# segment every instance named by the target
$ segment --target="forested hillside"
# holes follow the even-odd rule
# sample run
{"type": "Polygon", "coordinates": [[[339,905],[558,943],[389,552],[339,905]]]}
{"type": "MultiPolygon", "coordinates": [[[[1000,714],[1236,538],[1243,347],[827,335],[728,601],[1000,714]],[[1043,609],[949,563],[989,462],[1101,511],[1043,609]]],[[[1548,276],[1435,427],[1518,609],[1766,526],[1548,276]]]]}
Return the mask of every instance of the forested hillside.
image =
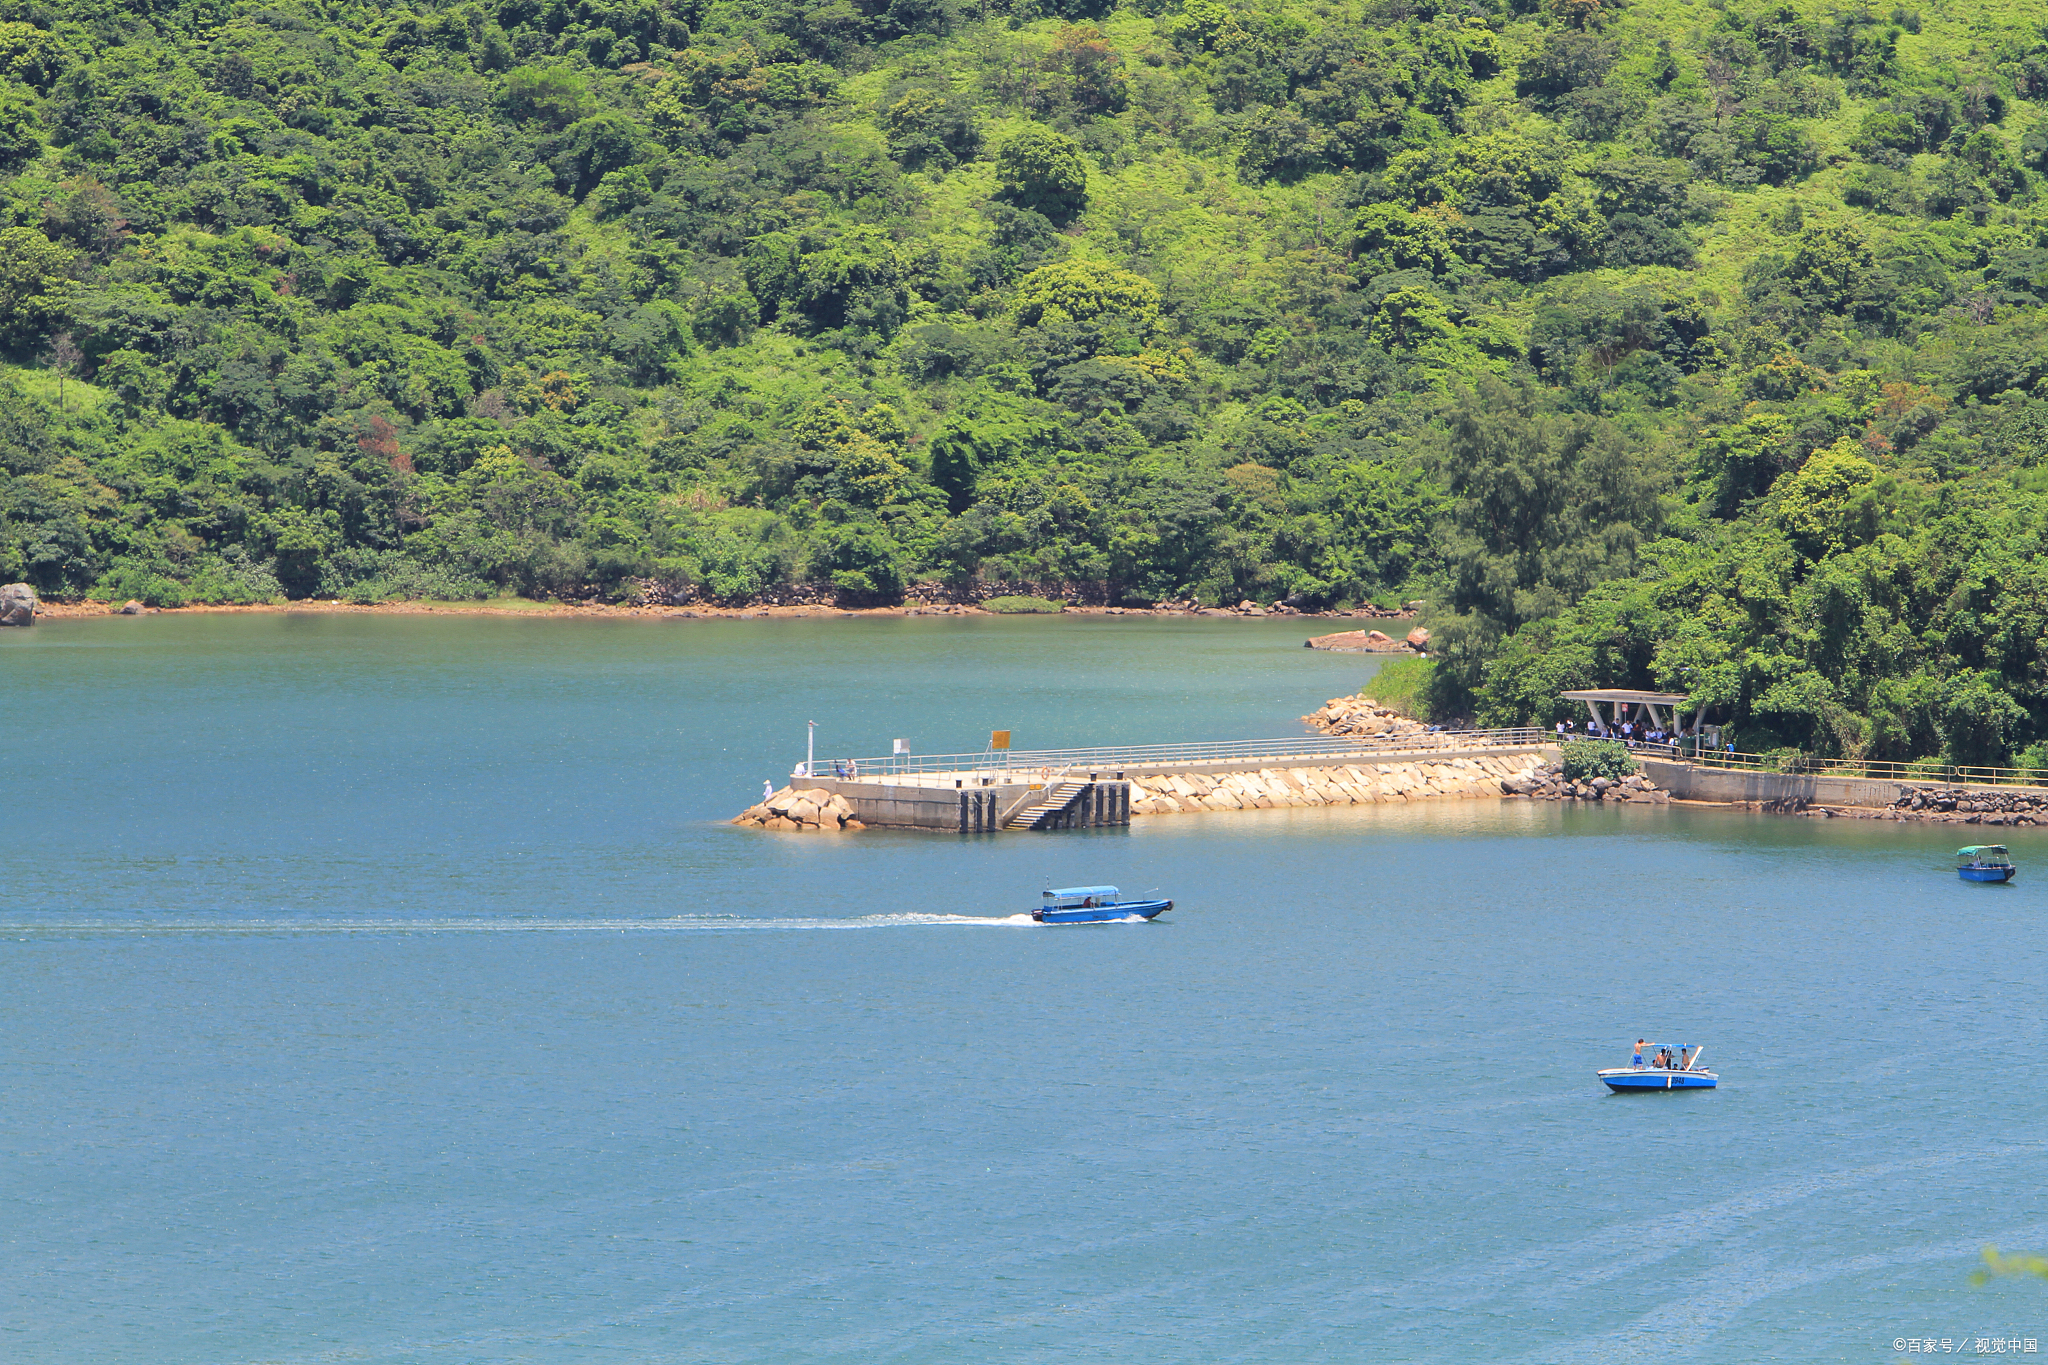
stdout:
{"type": "Polygon", "coordinates": [[[477,0],[463,4],[8,0],[0,27],[0,343],[0,581],[24,577],[46,595],[176,602],[493,595],[740,601],[797,593],[887,603],[918,582],[1068,587],[1113,602],[1284,600],[1310,608],[1426,597],[1442,649],[1433,705],[1495,721],[1550,717],[1563,685],[1655,683],[1707,697],[1748,745],[1995,763],[2048,735],[2048,386],[2048,16],[2010,0],[1918,11],[1666,0],[1226,4],[1197,0],[477,0]]]}

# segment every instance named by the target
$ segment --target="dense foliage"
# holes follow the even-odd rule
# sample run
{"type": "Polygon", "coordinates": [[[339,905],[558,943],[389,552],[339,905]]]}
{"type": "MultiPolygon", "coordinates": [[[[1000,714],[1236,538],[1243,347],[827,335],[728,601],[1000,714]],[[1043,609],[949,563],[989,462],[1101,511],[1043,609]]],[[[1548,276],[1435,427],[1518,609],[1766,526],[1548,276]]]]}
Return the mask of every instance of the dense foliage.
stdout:
{"type": "Polygon", "coordinates": [[[1996,762],[2048,736],[2048,470],[2047,26],[2036,8],[1992,0],[1941,16],[1808,4],[1492,0],[1237,4],[1182,0],[419,0],[8,0],[0,45],[0,570],[51,595],[189,601],[490,595],[892,601],[921,581],[1127,601],[1279,599],[1314,607],[1429,597],[1443,659],[1429,679],[1436,713],[1547,721],[1568,685],[1653,685],[1693,691],[1749,746],[1996,762]]]}
{"type": "Polygon", "coordinates": [[[1566,782],[1588,783],[1598,778],[1617,780],[1635,772],[1636,765],[1626,745],[1614,740],[1582,740],[1563,746],[1561,773],[1566,782]]]}

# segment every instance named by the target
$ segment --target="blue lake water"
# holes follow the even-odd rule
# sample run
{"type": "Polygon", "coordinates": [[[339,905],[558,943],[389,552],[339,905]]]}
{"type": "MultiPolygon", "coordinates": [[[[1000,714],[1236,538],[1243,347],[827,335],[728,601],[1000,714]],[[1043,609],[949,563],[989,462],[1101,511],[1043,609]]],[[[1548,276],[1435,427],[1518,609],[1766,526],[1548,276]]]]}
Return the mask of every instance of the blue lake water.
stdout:
{"type": "Polygon", "coordinates": [[[2011,831],[2019,882],[1967,887],[1943,869],[1963,830],[1666,808],[1597,810],[1492,802],[1149,818],[1123,830],[1001,836],[768,836],[720,824],[803,755],[803,721],[819,721],[821,753],[974,750],[997,727],[1029,746],[1283,735],[1373,665],[1300,649],[1303,623],[1133,619],[652,622],[305,615],[106,618],[0,633],[0,784],[7,834],[0,923],[0,1360],[111,1362],[753,1362],[1860,1361],[1900,1358],[1899,1339],[2048,1337],[2048,1284],[1968,1281],[1982,1245],[2048,1250],[2040,1030],[2048,839],[2011,831]],[[1046,929],[1010,921],[1049,879],[1161,890],[1180,906],[1157,924],[1046,929]],[[1720,1091],[1609,1097],[1593,1079],[1640,1035],[1707,1044],[1720,1091]]]}

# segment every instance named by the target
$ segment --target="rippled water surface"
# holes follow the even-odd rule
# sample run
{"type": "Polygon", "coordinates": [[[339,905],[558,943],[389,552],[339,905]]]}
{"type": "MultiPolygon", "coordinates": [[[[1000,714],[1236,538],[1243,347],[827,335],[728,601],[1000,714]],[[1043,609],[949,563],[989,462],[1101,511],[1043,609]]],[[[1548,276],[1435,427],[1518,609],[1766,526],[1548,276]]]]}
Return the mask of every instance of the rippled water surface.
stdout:
{"type": "Polygon", "coordinates": [[[1903,1339],[2048,1338],[2048,1284],[1968,1282],[1979,1248],[2048,1249],[2040,1038],[2047,843],[2015,831],[2016,885],[1964,886],[1943,869],[1956,829],[1490,802],[1152,818],[1125,830],[1013,836],[769,836],[720,824],[802,755],[804,720],[819,721],[821,753],[970,750],[1000,726],[1025,746],[1290,735],[1301,713],[1360,682],[1370,661],[1301,650],[1302,623],[1093,619],[683,622],[227,615],[74,621],[0,634],[0,788],[8,830],[0,916],[0,1359],[103,1362],[1109,1362],[1881,1360],[1903,1339]],[[1608,1097],[1592,1078],[1639,1035],[1705,1044],[1724,1081],[1715,1093],[1608,1097]],[[1040,928],[1020,916],[1048,879],[1160,890],[1180,907],[1155,924],[1040,928]]]}

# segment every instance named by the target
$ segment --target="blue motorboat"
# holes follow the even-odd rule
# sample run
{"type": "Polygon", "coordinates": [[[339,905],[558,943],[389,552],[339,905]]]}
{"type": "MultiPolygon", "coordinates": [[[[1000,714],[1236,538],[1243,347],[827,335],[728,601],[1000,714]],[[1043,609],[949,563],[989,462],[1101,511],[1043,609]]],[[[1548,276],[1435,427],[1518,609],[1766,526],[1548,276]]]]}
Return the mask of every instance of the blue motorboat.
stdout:
{"type": "Polygon", "coordinates": [[[1718,1075],[1699,1066],[1697,1061],[1703,1047],[1679,1045],[1675,1054],[1670,1045],[1653,1045],[1657,1048],[1650,1063],[1600,1070],[1597,1077],[1614,1092],[1711,1088],[1717,1087],[1718,1075]]]}
{"type": "Polygon", "coordinates": [[[1986,846],[1967,846],[1957,851],[1959,877],[1964,881],[2002,883],[2010,881],[2016,874],[2016,867],[2011,863],[2006,846],[1990,845],[1986,846]]]}
{"type": "Polygon", "coordinates": [[[1093,886],[1045,890],[1042,905],[1032,911],[1032,919],[1046,924],[1112,922],[1151,919],[1174,907],[1171,900],[1123,901],[1116,886],[1093,886]]]}

